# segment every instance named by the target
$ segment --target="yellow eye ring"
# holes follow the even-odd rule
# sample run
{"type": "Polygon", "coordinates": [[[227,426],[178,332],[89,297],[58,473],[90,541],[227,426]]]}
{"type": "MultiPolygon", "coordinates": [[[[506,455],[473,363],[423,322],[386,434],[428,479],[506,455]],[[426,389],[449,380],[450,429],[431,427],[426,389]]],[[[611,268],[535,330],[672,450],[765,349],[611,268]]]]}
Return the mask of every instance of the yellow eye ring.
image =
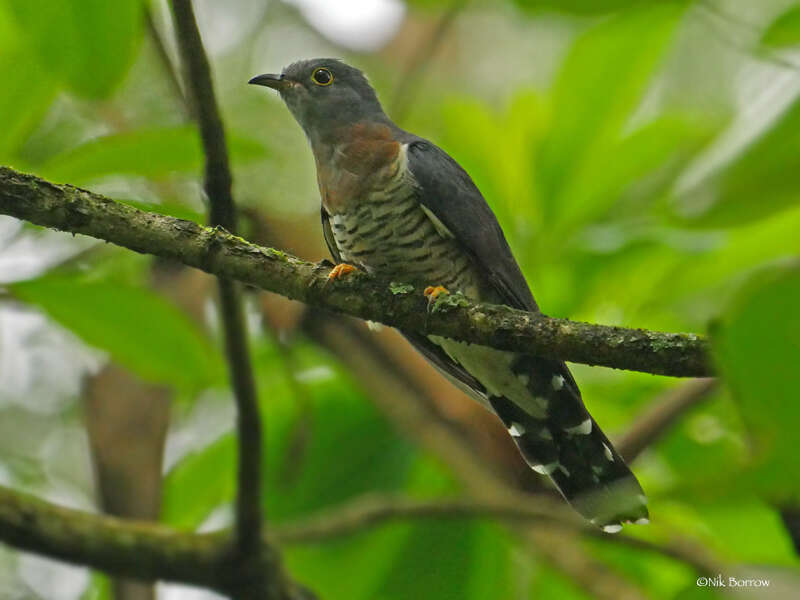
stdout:
{"type": "Polygon", "coordinates": [[[315,84],[322,86],[327,86],[332,84],[334,80],[333,75],[330,70],[324,67],[319,67],[312,72],[311,79],[315,84]]]}

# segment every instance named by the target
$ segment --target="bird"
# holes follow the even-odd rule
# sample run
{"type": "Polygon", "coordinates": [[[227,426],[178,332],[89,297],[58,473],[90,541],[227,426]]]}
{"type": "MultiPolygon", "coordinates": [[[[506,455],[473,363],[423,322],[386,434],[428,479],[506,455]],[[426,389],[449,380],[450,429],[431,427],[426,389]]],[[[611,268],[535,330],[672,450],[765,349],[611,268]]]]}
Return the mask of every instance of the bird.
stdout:
{"type": "MultiPolygon", "coordinates": [[[[531,312],[540,310],[494,214],[469,174],[449,155],[430,141],[401,129],[387,115],[364,73],[336,58],[316,58],[294,62],[277,74],[255,75],[248,83],[275,89],[308,138],[315,162],[324,239],[336,264],[328,276],[332,279],[346,277],[355,269],[422,288],[430,302],[443,294],[459,293],[476,302],[500,304],[531,312]]],[[[500,418],[531,470],[549,477],[566,501],[591,523],[612,534],[622,529],[622,523],[648,523],[647,499],[638,481],[585,407],[577,384],[564,362],[523,353],[505,351],[439,336],[401,332],[441,373],[500,418]]]]}

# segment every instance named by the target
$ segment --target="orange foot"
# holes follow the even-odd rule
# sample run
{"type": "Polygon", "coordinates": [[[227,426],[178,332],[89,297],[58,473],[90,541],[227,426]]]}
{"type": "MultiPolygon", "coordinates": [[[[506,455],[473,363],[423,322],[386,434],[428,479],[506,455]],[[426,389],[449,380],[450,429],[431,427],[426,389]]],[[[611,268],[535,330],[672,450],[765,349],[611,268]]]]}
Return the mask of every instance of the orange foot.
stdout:
{"type": "Polygon", "coordinates": [[[426,287],[423,293],[428,299],[429,303],[434,302],[439,296],[443,294],[447,295],[449,292],[444,286],[438,285],[440,286],[430,286],[426,287]]]}
{"type": "Polygon", "coordinates": [[[356,271],[356,267],[352,265],[344,263],[340,263],[333,267],[328,276],[328,280],[332,280],[339,279],[345,276],[354,271],[356,271]]]}

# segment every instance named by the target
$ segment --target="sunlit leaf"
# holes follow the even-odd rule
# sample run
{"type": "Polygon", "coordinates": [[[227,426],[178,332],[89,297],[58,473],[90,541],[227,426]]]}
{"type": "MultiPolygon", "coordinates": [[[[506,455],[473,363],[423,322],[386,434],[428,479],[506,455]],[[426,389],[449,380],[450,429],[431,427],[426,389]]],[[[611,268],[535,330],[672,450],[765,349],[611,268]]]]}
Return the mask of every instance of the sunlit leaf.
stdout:
{"type": "Polygon", "coordinates": [[[592,28],[573,45],[557,78],[552,98],[553,116],[550,133],[539,152],[536,166],[542,191],[541,196],[549,202],[550,214],[555,215],[565,208],[560,201],[567,187],[579,180],[586,165],[591,163],[612,164],[615,158],[611,151],[622,135],[623,128],[638,105],[671,38],[682,11],[680,5],[659,2],[640,9],[625,12],[592,28]]]}
{"type": "MultiPolygon", "coordinates": [[[[656,171],[685,163],[717,131],[714,126],[682,115],[666,114],[626,135],[610,148],[608,160],[587,160],[562,200],[564,207],[561,215],[562,227],[571,226],[602,216],[609,207],[613,206],[630,187],[656,171]]],[[[652,196],[646,200],[654,202],[658,199],[652,196]]]]}
{"type": "Polygon", "coordinates": [[[224,371],[219,353],[184,313],[161,297],[143,288],[102,281],[86,281],[78,278],[53,276],[14,284],[10,288],[15,297],[39,307],[52,318],[92,346],[108,352],[114,360],[149,381],[162,382],[193,389],[222,381],[224,371]]]}
{"type": "Polygon", "coordinates": [[[726,227],[755,221],[796,205],[800,199],[800,100],[796,102],[781,116],[769,130],[747,148],[728,165],[687,191],[677,199],[687,216],[681,222],[694,227],[726,227]]]}

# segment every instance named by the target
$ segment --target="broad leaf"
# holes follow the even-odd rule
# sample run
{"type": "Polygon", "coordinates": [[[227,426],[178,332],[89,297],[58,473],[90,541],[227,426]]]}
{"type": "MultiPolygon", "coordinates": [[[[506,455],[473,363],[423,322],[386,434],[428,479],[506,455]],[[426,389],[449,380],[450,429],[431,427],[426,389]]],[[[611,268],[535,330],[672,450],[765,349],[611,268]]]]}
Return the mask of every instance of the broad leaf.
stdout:
{"type": "MultiPolygon", "coordinates": [[[[133,131],[96,138],[52,158],[38,169],[44,176],[53,180],[80,183],[114,174],[133,175],[156,178],[179,172],[200,173],[203,163],[203,156],[199,136],[195,128],[187,126],[133,131]]],[[[230,147],[233,159],[240,162],[264,156],[264,147],[251,139],[231,136],[230,147]]]]}
{"type": "Polygon", "coordinates": [[[15,297],[39,307],[52,318],[92,346],[108,352],[114,360],[149,381],[168,383],[191,389],[222,382],[224,370],[220,355],[189,318],[176,307],[158,295],[143,288],[102,281],[84,281],[78,278],[52,276],[14,284],[10,288],[15,297]]]}
{"type": "Polygon", "coordinates": [[[793,6],[779,16],[776,20],[772,22],[763,35],[761,41],[766,46],[777,47],[794,46],[800,44],[800,6],[793,6]]]}
{"type": "Polygon", "coordinates": [[[800,455],[797,451],[797,433],[800,429],[800,406],[795,400],[796,390],[800,389],[800,371],[797,366],[800,355],[800,320],[796,317],[800,302],[800,267],[794,265],[758,273],[740,292],[720,323],[713,345],[720,370],[738,406],[749,433],[754,460],[758,467],[747,479],[747,484],[765,490],[782,499],[800,496],[800,479],[786,474],[800,472],[800,455]]]}
{"type": "Polygon", "coordinates": [[[659,3],[623,13],[592,28],[574,44],[558,76],[552,97],[553,117],[549,134],[539,151],[536,165],[542,197],[546,201],[551,223],[559,218],[560,213],[569,213],[572,204],[583,202],[585,198],[569,189],[590,176],[587,170],[600,167],[611,168],[617,158],[615,150],[631,117],[663,56],[680,17],[683,13],[679,5],[659,3]]]}
{"type": "Polygon", "coordinates": [[[796,205],[800,199],[800,100],[796,100],[768,131],[755,141],[729,164],[677,198],[678,202],[689,212],[699,213],[683,221],[690,226],[719,228],[743,224],[763,218],[796,205]],[[708,206],[704,211],[696,211],[693,206],[708,206]]]}
{"type": "Polygon", "coordinates": [[[142,0],[117,0],[113,2],[102,0],[61,1],[35,0],[6,0],[18,24],[18,28],[25,36],[29,51],[35,55],[42,67],[54,75],[55,82],[59,81],[78,94],[94,98],[106,97],[126,75],[138,48],[142,31],[142,0]]]}

